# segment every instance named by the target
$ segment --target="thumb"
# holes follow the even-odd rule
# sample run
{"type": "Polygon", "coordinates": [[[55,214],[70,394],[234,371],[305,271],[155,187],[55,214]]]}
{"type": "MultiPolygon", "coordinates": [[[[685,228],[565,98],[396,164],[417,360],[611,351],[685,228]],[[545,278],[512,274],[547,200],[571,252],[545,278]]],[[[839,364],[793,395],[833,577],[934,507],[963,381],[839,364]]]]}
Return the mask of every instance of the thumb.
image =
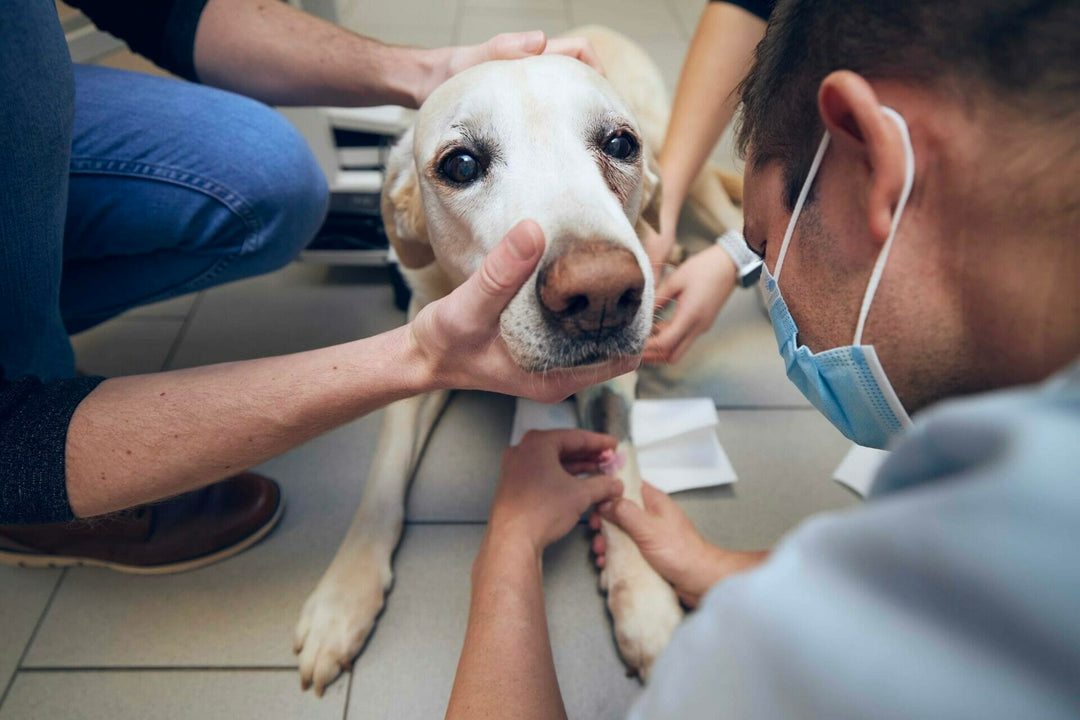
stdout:
{"type": "Polygon", "coordinates": [[[496,36],[487,43],[487,55],[490,60],[505,60],[521,58],[542,53],[547,43],[547,38],[545,32],[537,30],[528,32],[504,33],[496,36]]]}
{"type": "Polygon", "coordinates": [[[533,220],[523,220],[513,227],[487,256],[480,269],[462,285],[459,307],[463,317],[485,324],[493,322],[531,275],[543,253],[544,237],[541,228],[533,220]]]}
{"type": "Polygon", "coordinates": [[[647,539],[650,532],[649,527],[651,520],[645,511],[634,502],[625,498],[618,498],[611,502],[601,504],[598,508],[601,517],[617,525],[631,537],[637,545],[641,545],[643,541],[647,539]]]}
{"type": "Polygon", "coordinates": [[[586,509],[600,502],[619,497],[623,491],[623,485],[621,481],[608,475],[595,475],[582,481],[585,504],[586,509]]]}

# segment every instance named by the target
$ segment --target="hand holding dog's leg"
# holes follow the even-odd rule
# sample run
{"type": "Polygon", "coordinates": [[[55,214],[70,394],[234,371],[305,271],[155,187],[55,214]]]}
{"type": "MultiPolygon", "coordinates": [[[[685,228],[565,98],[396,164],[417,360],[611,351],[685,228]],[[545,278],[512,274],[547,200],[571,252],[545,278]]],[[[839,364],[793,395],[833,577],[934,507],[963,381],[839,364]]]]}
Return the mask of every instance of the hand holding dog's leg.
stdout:
{"type": "MultiPolygon", "coordinates": [[[[706,542],[680,507],[667,494],[642,481],[640,500],[624,498],[602,504],[590,517],[590,526],[595,530],[615,526],[637,546],[646,561],[663,577],[673,585],[683,603],[689,607],[696,607],[703,595],[715,584],[729,575],[755,567],[767,558],[768,551],[731,551],[706,542]]],[[[605,567],[611,563],[611,533],[607,531],[594,539],[593,547],[598,566],[605,567]]]]}
{"type": "MultiPolygon", "coordinates": [[[[607,593],[607,603],[613,619],[615,636],[623,660],[644,678],[684,615],[673,588],[644,559],[633,541],[615,525],[605,523],[602,529],[607,551],[607,563],[601,572],[600,585],[607,593]]],[[[636,453],[630,439],[630,411],[636,388],[636,374],[628,374],[579,394],[577,398],[580,420],[585,427],[613,435],[619,439],[612,470],[623,481],[624,494],[617,502],[642,504],[640,473],[636,453]]]]}
{"type": "MultiPolygon", "coordinates": [[[[603,522],[600,536],[606,542],[606,564],[601,570],[600,585],[607,594],[607,603],[613,619],[615,636],[622,658],[645,679],[655,660],[664,649],[683,616],[678,598],[671,585],[658,574],[642,556],[635,542],[615,524],[603,522]]],[[[625,487],[623,497],[614,502],[629,504],[641,504],[641,481],[634,448],[626,442],[617,449],[627,460],[619,476],[625,487]]]]}
{"type": "Polygon", "coordinates": [[[543,549],[572,530],[587,507],[622,491],[619,482],[599,474],[582,480],[574,475],[598,470],[598,456],[614,447],[614,438],[576,430],[529,432],[518,445],[505,451],[485,538],[473,567],[469,622],[446,717],[450,719],[513,718],[544,720],[566,717],[558,685],[545,616],[542,575],[543,549]]]}

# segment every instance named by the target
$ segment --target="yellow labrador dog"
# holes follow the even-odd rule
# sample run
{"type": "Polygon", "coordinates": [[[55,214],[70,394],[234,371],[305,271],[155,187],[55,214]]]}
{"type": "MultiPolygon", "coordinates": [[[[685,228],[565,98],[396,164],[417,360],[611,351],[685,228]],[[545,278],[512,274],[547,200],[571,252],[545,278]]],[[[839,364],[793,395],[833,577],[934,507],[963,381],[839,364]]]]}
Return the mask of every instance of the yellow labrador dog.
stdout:
{"type": "MultiPolygon", "coordinates": [[[[660,146],[667,121],[666,93],[658,71],[642,50],[615,32],[588,27],[571,34],[589,38],[608,73],[606,78],[579,61],[556,55],[489,63],[464,71],[438,88],[423,105],[414,124],[392,150],[383,196],[383,219],[413,293],[409,316],[463,282],[511,227],[526,217],[538,222],[548,242],[538,269],[501,316],[501,337],[517,363],[530,371],[579,366],[642,350],[653,321],[653,273],[639,239],[641,223],[657,224],[659,185],[650,154],[660,146]]],[[[349,666],[370,633],[392,581],[391,556],[401,534],[407,486],[425,442],[449,394],[442,391],[401,401],[387,408],[381,437],[359,510],[337,555],[303,608],[294,639],[304,687],[313,684],[317,693],[349,666]]],[[[601,577],[622,657],[644,677],[683,615],[675,593],[645,562],[632,542],[615,527],[606,525],[607,563],[601,577]]],[[[640,503],[640,478],[630,438],[629,414],[636,378],[631,374],[588,390],[576,397],[583,426],[617,435],[626,495],[640,503]]],[[[693,188],[694,200],[717,232],[742,221],[714,173],[706,171],[693,188]]]]}

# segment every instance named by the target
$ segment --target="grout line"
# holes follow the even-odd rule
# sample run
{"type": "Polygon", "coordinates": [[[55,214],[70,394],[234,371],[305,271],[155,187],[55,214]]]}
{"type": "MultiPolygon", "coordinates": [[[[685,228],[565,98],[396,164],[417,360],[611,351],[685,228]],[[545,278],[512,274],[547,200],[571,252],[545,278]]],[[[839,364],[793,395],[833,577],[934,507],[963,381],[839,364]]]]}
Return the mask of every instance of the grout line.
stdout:
{"type": "Polygon", "coordinates": [[[99,673],[139,673],[164,672],[296,672],[298,666],[271,665],[247,666],[204,666],[193,665],[189,666],[97,666],[53,667],[43,666],[37,667],[21,668],[19,672],[32,674],[99,673]]]}
{"type": "MultiPolygon", "coordinates": [[[[348,672],[348,684],[346,688],[346,695],[343,709],[342,720],[347,720],[350,704],[351,692],[354,680],[354,674],[352,668],[348,672]]],[[[360,651],[363,652],[363,647],[360,651]]]]}
{"type": "Polygon", "coordinates": [[[0,710],[6,700],[18,674],[23,671],[23,664],[40,628],[43,624],[61,584],[66,577],[67,569],[65,568],[61,572],[39,616],[18,660],[4,691],[0,696],[0,710]]]}
{"type": "Polygon", "coordinates": [[[162,371],[168,370],[175,358],[181,344],[184,339],[192,321],[203,300],[205,291],[200,291],[183,321],[175,339],[172,344],[161,367],[162,371]]]}
{"type": "Polygon", "coordinates": [[[460,45],[461,43],[460,39],[461,27],[465,10],[465,0],[457,0],[457,3],[454,20],[452,26],[452,30],[451,45],[460,45]]]}

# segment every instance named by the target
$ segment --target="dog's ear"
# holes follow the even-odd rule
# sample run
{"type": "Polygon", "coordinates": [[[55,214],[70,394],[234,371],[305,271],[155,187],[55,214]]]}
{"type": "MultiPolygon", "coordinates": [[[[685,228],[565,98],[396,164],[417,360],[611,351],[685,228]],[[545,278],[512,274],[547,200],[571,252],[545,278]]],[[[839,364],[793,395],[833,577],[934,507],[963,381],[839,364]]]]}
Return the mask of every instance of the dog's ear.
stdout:
{"type": "Polygon", "coordinates": [[[388,238],[403,268],[416,269],[431,264],[435,259],[429,240],[412,146],[413,142],[413,130],[409,129],[391,150],[381,197],[381,213],[388,238]]]}
{"type": "Polygon", "coordinates": [[[658,165],[651,152],[644,153],[641,209],[639,215],[639,222],[646,222],[655,232],[660,233],[660,214],[662,181],[659,172],[658,165]]]}

